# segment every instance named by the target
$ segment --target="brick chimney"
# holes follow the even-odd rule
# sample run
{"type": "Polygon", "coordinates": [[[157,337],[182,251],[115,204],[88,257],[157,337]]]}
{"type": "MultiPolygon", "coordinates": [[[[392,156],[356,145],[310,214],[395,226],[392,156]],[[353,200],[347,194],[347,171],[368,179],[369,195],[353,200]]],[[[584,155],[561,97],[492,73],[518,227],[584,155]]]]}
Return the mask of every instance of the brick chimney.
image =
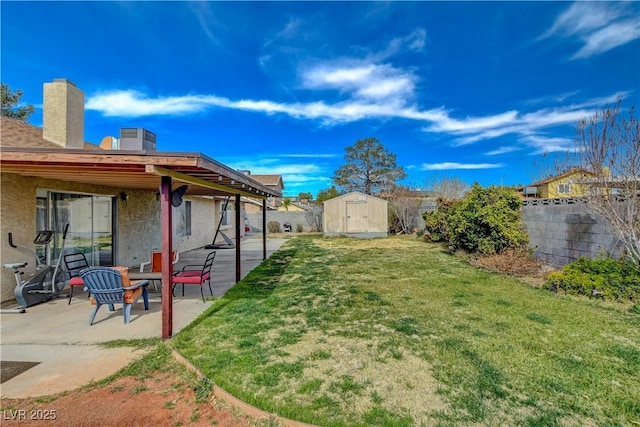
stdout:
{"type": "Polygon", "coordinates": [[[66,148],[80,149],[84,148],[84,93],[80,90],[71,82],[65,79],[56,79],[51,83],[44,83],[43,105],[43,138],[66,148]]]}

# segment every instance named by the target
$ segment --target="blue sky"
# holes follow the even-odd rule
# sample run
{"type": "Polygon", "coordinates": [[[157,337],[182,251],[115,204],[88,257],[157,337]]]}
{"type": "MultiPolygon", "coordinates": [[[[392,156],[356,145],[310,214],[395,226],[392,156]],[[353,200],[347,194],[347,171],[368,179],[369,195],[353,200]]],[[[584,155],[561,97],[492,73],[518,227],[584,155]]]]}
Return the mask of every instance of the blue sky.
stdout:
{"type": "Polygon", "coordinates": [[[120,127],[143,127],[157,134],[159,150],[201,152],[236,169],[247,169],[256,174],[283,174],[286,196],[329,188],[334,171],[344,163],[344,149],[362,138],[377,137],[409,174],[403,184],[421,187],[434,180],[455,176],[468,183],[517,185],[540,179],[542,165],[572,145],[576,121],[621,98],[624,109],[640,103],[640,2],[78,2],[1,2],[1,81],[24,92],[23,101],[38,107],[30,123],[41,127],[42,84],[57,78],[69,79],[85,92],[85,140],[98,144],[105,135],[118,136],[120,127]]]}

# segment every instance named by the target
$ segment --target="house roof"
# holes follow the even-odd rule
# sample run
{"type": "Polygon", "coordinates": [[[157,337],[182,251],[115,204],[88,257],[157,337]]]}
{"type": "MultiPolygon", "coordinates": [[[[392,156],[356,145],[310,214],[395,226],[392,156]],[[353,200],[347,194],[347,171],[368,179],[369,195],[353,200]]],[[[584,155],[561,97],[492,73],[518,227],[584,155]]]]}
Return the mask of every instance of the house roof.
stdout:
{"type": "Polygon", "coordinates": [[[151,151],[103,150],[92,144],[84,145],[89,149],[69,149],[58,146],[42,138],[42,130],[10,119],[2,118],[0,133],[0,168],[3,173],[14,173],[20,175],[107,186],[119,188],[158,191],[160,184],[161,176],[171,176],[174,182],[188,184],[187,195],[212,195],[239,194],[253,198],[281,197],[280,192],[261,183],[251,177],[199,153],[186,153],[151,151]]]}
{"type": "MultiPolygon", "coordinates": [[[[43,138],[43,129],[11,118],[0,116],[0,133],[2,136],[0,139],[0,145],[10,147],[46,148],[59,149],[64,148],[59,145],[47,140],[43,138]]],[[[84,146],[85,149],[100,149],[100,147],[85,141],[84,146]]]]}
{"type": "Polygon", "coordinates": [[[284,189],[284,185],[283,180],[281,175],[274,175],[276,174],[268,175],[255,175],[251,174],[250,176],[259,182],[265,185],[274,187],[284,189]]]}
{"type": "Polygon", "coordinates": [[[586,169],[580,168],[573,168],[561,173],[556,175],[552,175],[541,180],[533,183],[528,186],[538,186],[547,184],[572,175],[578,174],[582,174],[582,176],[588,175],[593,176],[594,174],[586,169]]]}

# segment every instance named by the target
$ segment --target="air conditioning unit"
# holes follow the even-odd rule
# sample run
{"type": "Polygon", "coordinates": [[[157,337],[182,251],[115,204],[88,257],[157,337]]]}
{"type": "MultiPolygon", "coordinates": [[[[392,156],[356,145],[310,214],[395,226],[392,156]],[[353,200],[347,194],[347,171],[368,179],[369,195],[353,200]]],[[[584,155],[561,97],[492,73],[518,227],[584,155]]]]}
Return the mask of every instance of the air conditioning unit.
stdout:
{"type": "Polygon", "coordinates": [[[153,133],[143,128],[121,128],[120,133],[120,137],[119,150],[133,150],[156,151],[156,135],[153,133]]]}

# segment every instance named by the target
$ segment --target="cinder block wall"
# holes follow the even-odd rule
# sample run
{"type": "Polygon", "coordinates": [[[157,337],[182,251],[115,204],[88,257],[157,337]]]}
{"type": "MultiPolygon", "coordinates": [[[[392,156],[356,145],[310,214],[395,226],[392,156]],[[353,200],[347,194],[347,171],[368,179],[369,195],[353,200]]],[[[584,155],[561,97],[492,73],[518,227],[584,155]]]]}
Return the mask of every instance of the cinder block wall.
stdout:
{"type": "Polygon", "coordinates": [[[608,230],[605,218],[589,209],[587,204],[576,199],[542,199],[531,202],[525,202],[522,211],[523,220],[529,235],[530,245],[536,257],[553,266],[560,267],[581,257],[595,258],[605,253],[618,257],[620,248],[617,238],[608,230]]]}
{"type": "MultiPolygon", "coordinates": [[[[266,211],[266,217],[267,223],[271,221],[275,221],[279,222],[283,232],[283,223],[290,223],[292,226],[292,232],[296,231],[299,224],[303,227],[303,231],[311,231],[311,226],[307,221],[305,214],[307,212],[295,211],[266,211]]],[[[260,231],[261,232],[264,228],[262,221],[262,212],[259,213],[247,214],[247,223],[251,228],[252,232],[260,231]]]]}

